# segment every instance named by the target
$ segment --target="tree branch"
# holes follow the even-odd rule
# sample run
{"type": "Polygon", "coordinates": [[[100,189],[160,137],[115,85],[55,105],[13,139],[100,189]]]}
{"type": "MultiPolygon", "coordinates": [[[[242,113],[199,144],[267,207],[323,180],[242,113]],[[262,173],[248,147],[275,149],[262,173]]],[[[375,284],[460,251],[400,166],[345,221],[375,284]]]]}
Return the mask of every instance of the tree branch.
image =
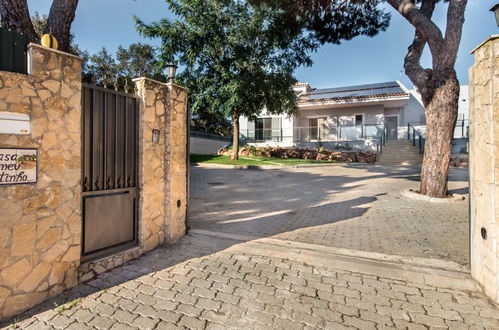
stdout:
{"type": "Polygon", "coordinates": [[[68,51],[70,46],[71,36],[71,25],[75,17],[75,12],[78,4],[78,0],[54,0],[50,9],[49,15],[44,33],[49,33],[55,36],[58,41],[59,49],[63,51],[68,51]]]}
{"type": "MultiPolygon", "coordinates": [[[[412,0],[387,0],[387,2],[412,24],[421,35],[427,42],[433,55],[439,54],[442,46],[444,45],[444,40],[441,32],[437,25],[430,20],[421,10],[416,7],[412,0]]],[[[435,0],[431,1],[435,3],[435,0]]]]}
{"type": "Polygon", "coordinates": [[[453,68],[455,64],[456,59],[458,50],[460,43],[462,34],[462,30],[464,22],[464,14],[467,3],[467,0],[451,0],[449,4],[447,15],[447,22],[445,34],[445,45],[446,53],[443,59],[443,65],[446,67],[453,68]]]}
{"type": "MultiPolygon", "coordinates": [[[[408,47],[408,52],[404,60],[404,66],[405,72],[423,95],[423,98],[425,98],[427,87],[427,83],[432,73],[430,69],[423,69],[420,64],[420,60],[427,41],[420,31],[416,30],[412,44],[408,47]]],[[[423,0],[420,10],[428,19],[431,19],[435,8],[435,0],[423,0]]]]}
{"type": "Polygon", "coordinates": [[[34,28],[29,15],[28,5],[26,0],[0,0],[0,15],[2,19],[2,23],[5,28],[15,30],[16,32],[25,34],[27,38],[28,42],[38,42],[38,37],[35,32],[34,28]]]}

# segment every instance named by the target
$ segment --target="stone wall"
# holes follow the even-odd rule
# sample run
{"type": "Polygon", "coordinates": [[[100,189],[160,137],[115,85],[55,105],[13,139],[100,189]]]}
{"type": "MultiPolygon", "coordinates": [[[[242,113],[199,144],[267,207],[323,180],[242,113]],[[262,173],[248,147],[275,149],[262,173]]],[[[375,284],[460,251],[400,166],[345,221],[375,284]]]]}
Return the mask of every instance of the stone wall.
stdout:
{"type": "Polygon", "coordinates": [[[35,45],[29,45],[31,76],[0,71],[0,111],[23,113],[30,115],[32,131],[30,135],[0,134],[0,147],[25,147],[38,149],[38,182],[34,184],[0,186],[0,319],[9,317],[77,284],[76,272],[80,258],[81,220],[80,156],[81,142],[81,60],[74,56],[35,45]]]}
{"type": "Polygon", "coordinates": [[[187,197],[187,160],[186,156],[187,136],[187,91],[182,87],[172,84],[166,84],[146,78],[135,79],[137,93],[140,98],[139,127],[139,137],[143,142],[140,147],[139,154],[139,178],[140,182],[139,217],[139,239],[143,251],[147,251],[167,242],[174,242],[185,235],[185,224],[187,197]],[[153,142],[152,130],[159,130],[159,141],[153,142]]]}
{"type": "Polygon", "coordinates": [[[170,109],[169,120],[169,133],[167,137],[169,147],[167,151],[167,172],[166,174],[169,179],[168,193],[169,199],[166,204],[168,206],[167,213],[166,239],[168,243],[173,243],[185,235],[186,231],[188,170],[187,157],[187,146],[188,140],[187,131],[187,89],[171,83],[166,85],[168,92],[168,108],[170,109]]]}
{"type": "Polygon", "coordinates": [[[29,48],[30,75],[26,75],[0,71],[0,111],[26,114],[30,116],[31,135],[0,134],[0,147],[38,148],[38,182],[31,184],[0,186],[0,320],[13,316],[77,284],[139,256],[143,253],[167,242],[174,242],[185,235],[185,226],[187,202],[187,91],[182,87],[172,84],[165,84],[145,78],[136,79],[139,102],[139,220],[139,246],[80,265],[82,226],[81,197],[81,59],[69,54],[31,44],[29,48]],[[160,130],[159,141],[153,141],[153,130],[160,130]]]}
{"type": "Polygon", "coordinates": [[[470,183],[471,247],[471,267],[472,275],[482,286],[486,294],[493,300],[499,303],[499,211],[499,55],[499,34],[491,37],[474,50],[475,63],[470,70],[470,113],[469,117],[470,131],[470,183]]]}

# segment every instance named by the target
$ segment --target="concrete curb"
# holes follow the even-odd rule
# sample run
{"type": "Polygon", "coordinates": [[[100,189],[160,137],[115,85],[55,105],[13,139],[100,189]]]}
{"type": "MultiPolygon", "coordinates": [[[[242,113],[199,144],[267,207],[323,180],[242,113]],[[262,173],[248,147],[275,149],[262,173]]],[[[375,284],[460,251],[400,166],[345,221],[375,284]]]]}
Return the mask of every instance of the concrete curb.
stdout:
{"type": "Polygon", "coordinates": [[[376,165],[364,163],[335,163],[319,164],[321,163],[314,164],[310,164],[284,165],[237,165],[223,164],[201,163],[192,163],[191,161],[191,166],[205,168],[212,168],[235,169],[245,169],[254,170],[277,169],[302,168],[325,167],[345,166],[358,167],[363,167],[374,166],[376,165]]]}
{"type": "Polygon", "coordinates": [[[200,163],[191,163],[191,166],[205,168],[211,168],[232,169],[238,169],[259,170],[279,169],[288,168],[293,168],[292,166],[270,165],[238,165],[222,164],[200,163]]]}
{"type": "Polygon", "coordinates": [[[422,201],[433,203],[457,203],[461,202],[465,200],[465,196],[457,194],[453,194],[453,196],[452,197],[444,198],[438,198],[426,196],[414,191],[413,189],[406,189],[401,191],[401,195],[407,198],[422,201]]]}
{"type": "Polygon", "coordinates": [[[456,289],[468,291],[481,291],[480,286],[472,279],[469,269],[451,261],[436,259],[390,255],[372,252],[346,249],[270,238],[263,238],[214,232],[202,230],[190,230],[189,235],[209,237],[241,242],[233,245],[225,250],[232,252],[290,259],[313,265],[317,265],[366,274],[411,282],[423,285],[449,289],[456,289]]]}

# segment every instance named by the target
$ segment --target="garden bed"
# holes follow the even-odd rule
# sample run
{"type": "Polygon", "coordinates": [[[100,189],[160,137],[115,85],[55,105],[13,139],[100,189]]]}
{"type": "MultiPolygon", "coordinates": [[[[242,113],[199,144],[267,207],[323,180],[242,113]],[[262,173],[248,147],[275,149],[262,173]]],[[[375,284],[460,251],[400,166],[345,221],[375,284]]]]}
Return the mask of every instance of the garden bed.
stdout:
{"type": "MultiPolygon", "coordinates": [[[[269,147],[263,147],[245,146],[239,149],[239,156],[251,156],[268,157],[284,159],[298,159],[324,161],[345,162],[356,162],[374,164],[376,160],[376,153],[374,152],[358,150],[330,150],[322,148],[317,149],[313,148],[291,148],[269,147]]],[[[219,154],[228,156],[232,154],[232,149],[228,148],[222,150],[219,154]]]]}

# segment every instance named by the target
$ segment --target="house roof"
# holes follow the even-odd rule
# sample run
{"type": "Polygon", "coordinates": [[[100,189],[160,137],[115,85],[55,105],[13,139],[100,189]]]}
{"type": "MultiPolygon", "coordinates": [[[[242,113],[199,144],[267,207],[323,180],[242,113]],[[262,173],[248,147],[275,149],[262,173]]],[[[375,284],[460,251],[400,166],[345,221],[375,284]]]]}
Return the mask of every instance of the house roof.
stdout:
{"type": "Polygon", "coordinates": [[[330,102],[348,100],[353,101],[357,99],[389,98],[394,97],[409,96],[409,93],[405,91],[399,83],[395,81],[390,82],[378,83],[341,87],[321,89],[315,89],[310,92],[301,94],[298,102],[301,103],[319,102],[332,101],[330,102]]]}

